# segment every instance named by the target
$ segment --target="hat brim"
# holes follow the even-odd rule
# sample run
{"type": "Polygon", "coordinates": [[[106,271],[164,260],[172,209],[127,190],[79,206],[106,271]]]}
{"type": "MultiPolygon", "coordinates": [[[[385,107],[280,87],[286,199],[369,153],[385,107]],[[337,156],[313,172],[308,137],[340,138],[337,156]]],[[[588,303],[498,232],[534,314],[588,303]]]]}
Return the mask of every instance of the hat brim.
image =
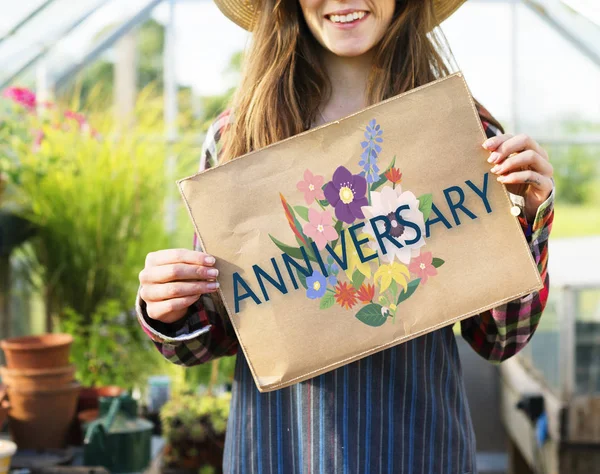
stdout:
{"type": "MultiPolygon", "coordinates": [[[[256,16],[257,10],[251,0],[214,0],[217,6],[225,16],[245,30],[252,31],[253,24],[256,16]]],[[[434,4],[437,20],[441,23],[453,14],[466,0],[434,0],[434,4]]]]}

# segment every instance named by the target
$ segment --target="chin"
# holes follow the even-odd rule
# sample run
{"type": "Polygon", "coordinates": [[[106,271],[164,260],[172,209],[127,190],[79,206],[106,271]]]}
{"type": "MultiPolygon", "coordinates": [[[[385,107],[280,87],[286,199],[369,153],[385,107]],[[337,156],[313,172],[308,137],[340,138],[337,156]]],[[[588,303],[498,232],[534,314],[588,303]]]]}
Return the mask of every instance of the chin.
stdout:
{"type": "Polygon", "coordinates": [[[362,44],[345,44],[331,45],[329,49],[334,55],[342,57],[355,57],[360,56],[364,54],[372,48],[372,45],[368,44],[360,43],[362,44]]]}

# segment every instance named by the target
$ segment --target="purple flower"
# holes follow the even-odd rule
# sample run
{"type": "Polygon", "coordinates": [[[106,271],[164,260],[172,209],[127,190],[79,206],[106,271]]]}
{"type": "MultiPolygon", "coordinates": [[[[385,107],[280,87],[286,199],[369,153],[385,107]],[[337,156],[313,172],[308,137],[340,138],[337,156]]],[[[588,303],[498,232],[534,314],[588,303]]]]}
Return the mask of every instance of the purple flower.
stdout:
{"type": "Polygon", "coordinates": [[[307,287],[307,291],[306,293],[308,298],[313,299],[321,298],[325,294],[327,287],[327,282],[323,274],[315,270],[312,275],[306,279],[307,287]]]}
{"type": "Polygon", "coordinates": [[[324,192],[326,198],[330,205],[334,207],[336,218],[349,224],[353,223],[357,219],[363,219],[364,215],[361,209],[362,206],[368,206],[368,201],[365,196],[367,188],[366,179],[359,175],[353,175],[348,169],[343,166],[339,166],[334,173],[331,181],[327,183],[324,192]]]}
{"type": "Polygon", "coordinates": [[[380,125],[373,118],[369,123],[364,134],[366,140],[361,143],[363,150],[359,164],[364,170],[360,174],[365,177],[369,184],[376,182],[380,179],[379,170],[377,163],[378,155],[382,150],[379,144],[383,142],[382,136],[383,132],[380,125]]]}

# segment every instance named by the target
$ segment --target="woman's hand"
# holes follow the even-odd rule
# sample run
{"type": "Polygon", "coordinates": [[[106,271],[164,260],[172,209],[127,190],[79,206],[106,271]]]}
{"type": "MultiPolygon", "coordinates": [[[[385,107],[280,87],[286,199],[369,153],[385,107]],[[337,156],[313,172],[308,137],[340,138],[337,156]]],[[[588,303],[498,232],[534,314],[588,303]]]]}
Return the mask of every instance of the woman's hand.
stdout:
{"type": "Polygon", "coordinates": [[[506,185],[509,192],[523,196],[525,200],[525,213],[528,222],[532,223],[536,215],[538,207],[548,198],[553,188],[553,167],[550,163],[547,152],[532,138],[524,134],[513,136],[508,133],[490,138],[483,143],[483,147],[492,152],[487,162],[495,165],[490,171],[498,175],[497,180],[506,185]]]}
{"type": "Polygon", "coordinates": [[[141,286],[140,295],[147,305],[147,313],[150,318],[166,323],[172,323],[180,319],[185,315],[188,308],[199,299],[202,294],[216,292],[219,286],[215,279],[218,275],[218,270],[214,268],[215,258],[200,252],[183,249],[171,249],[148,253],[144,269],[140,272],[139,277],[141,286]]]}

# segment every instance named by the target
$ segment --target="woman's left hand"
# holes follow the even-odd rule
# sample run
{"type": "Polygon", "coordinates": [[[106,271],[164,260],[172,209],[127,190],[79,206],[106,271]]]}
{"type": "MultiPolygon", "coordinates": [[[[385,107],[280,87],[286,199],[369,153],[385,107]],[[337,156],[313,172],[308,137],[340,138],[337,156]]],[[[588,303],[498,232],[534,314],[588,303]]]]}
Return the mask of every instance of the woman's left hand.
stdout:
{"type": "Polygon", "coordinates": [[[538,207],[549,197],[554,185],[552,180],[553,172],[553,167],[550,162],[547,152],[532,138],[524,134],[514,136],[510,134],[502,134],[486,140],[483,144],[484,149],[492,152],[488,160],[493,165],[491,172],[499,176],[497,180],[505,184],[509,192],[523,196],[525,200],[525,212],[528,222],[532,223],[536,215],[538,207]]]}

